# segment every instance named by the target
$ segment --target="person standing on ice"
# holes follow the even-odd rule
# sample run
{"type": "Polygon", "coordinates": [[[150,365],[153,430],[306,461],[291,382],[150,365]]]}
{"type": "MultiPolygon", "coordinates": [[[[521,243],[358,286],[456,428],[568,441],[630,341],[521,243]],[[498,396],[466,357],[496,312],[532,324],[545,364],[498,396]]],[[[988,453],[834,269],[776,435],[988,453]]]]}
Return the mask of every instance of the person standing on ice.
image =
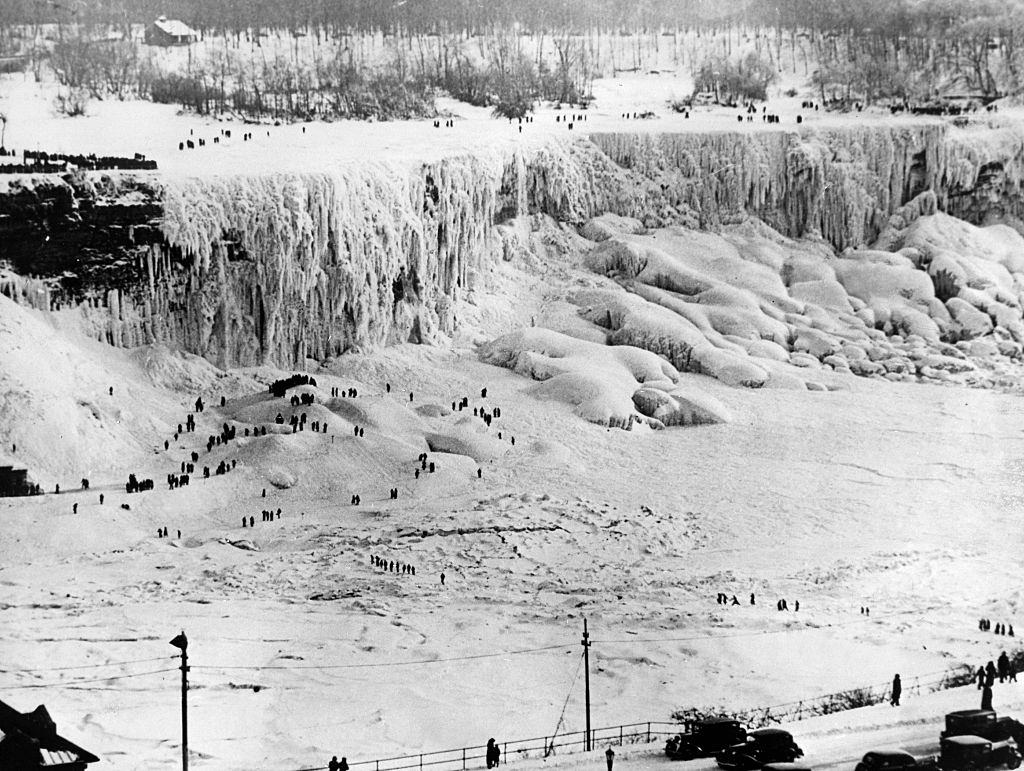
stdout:
{"type": "Polygon", "coordinates": [[[607,771],[612,771],[614,758],[615,754],[610,745],[605,752],[607,767],[607,771]]]}
{"type": "Polygon", "coordinates": [[[900,698],[902,690],[900,675],[896,674],[893,679],[890,702],[892,706],[900,706],[900,698]]]}

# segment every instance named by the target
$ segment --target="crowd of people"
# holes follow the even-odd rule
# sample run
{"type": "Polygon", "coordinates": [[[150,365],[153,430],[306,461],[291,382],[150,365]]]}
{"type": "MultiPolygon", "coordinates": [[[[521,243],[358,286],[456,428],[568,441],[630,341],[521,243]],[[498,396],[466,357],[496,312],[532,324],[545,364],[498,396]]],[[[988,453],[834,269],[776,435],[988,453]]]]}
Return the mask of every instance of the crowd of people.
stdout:
{"type": "Polygon", "coordinates": [[[982,690],[981,710],[992,710],[993,686],[998,678],[998,683],[1017,682],[1017,663],[1011,660],[1004,650],[998,657],[996,662],[988,661],[986,665],[979,667],[975,675],[978,690],[982,690]]]}

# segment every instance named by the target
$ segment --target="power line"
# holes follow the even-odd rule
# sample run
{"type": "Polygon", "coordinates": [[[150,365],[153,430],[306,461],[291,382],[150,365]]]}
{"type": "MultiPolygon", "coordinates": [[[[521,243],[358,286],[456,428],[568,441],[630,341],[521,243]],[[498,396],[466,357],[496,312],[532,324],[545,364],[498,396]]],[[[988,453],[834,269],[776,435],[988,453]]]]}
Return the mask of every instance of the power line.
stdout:
{"type": "Polygon", "coordinates": [[[98,668],[110,666],[114,666],[170,660],[176,658],[172,656],[161,656],[152,658],[102,663],[82,665],[57,667],[49,667],[14,669],[0,668],[0,674],[12,674],[42,672],[76,670],[98,668]]]}
{"type": "Polygon", "coordinates": [[[571,649],[575,644],[563,644],[535,648],[444,658],[368,663],[329,665],[234,665],[228,666],[206,665],[193,665],[190,669],[217,670],[297,670],[302,669],[329,670],[406,666],[423,665],[490,658],[534,653],[557,650],[571,649]]]}
{"type": "Polygon", "coordinates": [[[132,678],[177,671],[176,667],[151,671],[87,679],[78,679],[46,683],[34,683],[22,685],[2,686],[7,690],[20,689],[72,687],[80,685],[132,678]]]}

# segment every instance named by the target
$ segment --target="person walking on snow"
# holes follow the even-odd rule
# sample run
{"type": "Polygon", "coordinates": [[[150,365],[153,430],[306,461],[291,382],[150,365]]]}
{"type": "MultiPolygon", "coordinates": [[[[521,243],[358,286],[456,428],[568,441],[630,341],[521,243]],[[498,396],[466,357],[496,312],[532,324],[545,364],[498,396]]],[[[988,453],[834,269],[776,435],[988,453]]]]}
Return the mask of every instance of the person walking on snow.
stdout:
{"type": "Polygon", "coordinates": [[[607,771],[612,771],[614,758],[615,754],[612,748],[609,746],[605,752],[607,767],[607,771]]]}
{"type": "Polygon", "coordinates": [[[900,698],[902,690],[900,675],[896,674],[893,679],[891,697],[890,702],[892,706],[900,706],[900,698]]]}
{"type": "Polygon", "coordinates": [[[993,709],[992,702],[992,689],[989,685],[985,685],[983,691],[980,709],[990,711],[993,709]]]}

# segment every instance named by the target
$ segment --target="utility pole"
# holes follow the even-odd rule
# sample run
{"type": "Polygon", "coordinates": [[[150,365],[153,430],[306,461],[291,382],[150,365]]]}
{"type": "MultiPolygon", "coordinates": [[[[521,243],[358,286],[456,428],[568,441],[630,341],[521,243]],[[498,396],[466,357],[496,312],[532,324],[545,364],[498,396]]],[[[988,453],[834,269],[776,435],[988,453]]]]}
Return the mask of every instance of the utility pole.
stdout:
{"type": "Polygon", "coordinates": [[[182,673],[181,690],[182,745],[182,771],[188,771],[188,734],[187,711],[187,692],[188,684],[187,680],[188,666],[187,652],[188,640],[183,630],[181,633],[170,641],[171,645],[180,649],[182,659],[180,668],[182,673]]]}
{"type": "Polygon", "coordinates": [[[584,651],[585,695],[585,704],[586,718],[585,722],[586,730],[584,746],[584,751],[589,751],[592,749],[591,736],[591,716],[590,693],[589,662],[589,649],[592,643],[589,640],[589,636],[586,617],[583,620],[583,632],[582,643],[584,651]]]}

